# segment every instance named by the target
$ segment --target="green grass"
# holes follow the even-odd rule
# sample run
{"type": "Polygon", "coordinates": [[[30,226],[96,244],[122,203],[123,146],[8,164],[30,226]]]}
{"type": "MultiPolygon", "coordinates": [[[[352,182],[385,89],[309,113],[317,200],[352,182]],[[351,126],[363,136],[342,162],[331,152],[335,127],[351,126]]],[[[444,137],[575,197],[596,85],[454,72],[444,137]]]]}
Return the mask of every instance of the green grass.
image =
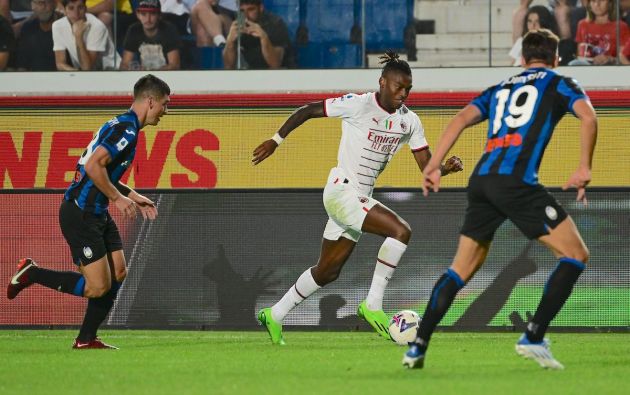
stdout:
{"type": "Polygon", "coordinates": [[[518,334],[494,333],[436,333],[424,370],[404,370],[400,364],[404,348],[378,338],[372,333],[346,332],[307,332],[287,331],[285,335],[288,345],[284,347],[272,346],[263,332],[131,331],[102,331],[101,338],[120,347],[119,351],[99,350],[74,351],[69,348],[76,331],[25,331],[0,330],[0,394],[300,394],[455,394],[462,395],[537,394],[626,394],[630,378],[630,334],[551,334],[554,354],[567,368],[563,371],[545,371],[533,362],[516,356],[513,346],[518,334]]]}

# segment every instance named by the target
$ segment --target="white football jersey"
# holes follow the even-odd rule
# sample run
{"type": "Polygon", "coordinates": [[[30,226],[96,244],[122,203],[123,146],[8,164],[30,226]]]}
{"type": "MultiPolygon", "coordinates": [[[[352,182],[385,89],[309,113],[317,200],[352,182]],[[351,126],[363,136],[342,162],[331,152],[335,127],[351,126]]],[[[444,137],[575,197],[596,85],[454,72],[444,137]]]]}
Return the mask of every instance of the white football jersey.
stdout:
{"type": "Polygon", "coordinates": [[[395,153],[400,150],[403,144],[408,144],[413,152],[428,148],[422,124],[418,116],[412,111],[403,105],[393,113],[389,113],[381,107],[376,98],[376,93],[371,92],[360,95],[349,94],[336,98],[329,98],[324,101],[324,111],[327,117],[342,117],[342,134],[338,154],[338,163],[337,168],[341,169],[352,185],[361,193],[370,197],[377,178],[383,171],[395,153]]]}

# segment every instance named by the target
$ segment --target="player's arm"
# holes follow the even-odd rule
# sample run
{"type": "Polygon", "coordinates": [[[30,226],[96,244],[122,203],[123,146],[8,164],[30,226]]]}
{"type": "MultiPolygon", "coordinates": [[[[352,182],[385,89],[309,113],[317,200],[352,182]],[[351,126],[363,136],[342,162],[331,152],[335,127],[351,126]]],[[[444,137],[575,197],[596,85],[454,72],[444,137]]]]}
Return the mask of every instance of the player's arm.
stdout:
{"type": "Polygon", "coordinates": [[[66,51],[64,48],[64,50],[54,51],[55,55],[55,59],[56,67],[58,71],[76,71],[77,69],[67,62],[67,58],[66,51]]]}
{"type": "Polygon", "coordinates": [[[482,120],[482,116],[481,112],[477,106],[469,104],[454,117],[451,120],[440,137],[435,154],[431,157],[423,172],[424,174],[423,193],[427,197],[429,188],[432,188],[434,192],[438,191],[441,174],[441,162],[460,136],[463,131],[468,127],[474,125],[482,120]]]}
{"type": "MultiPolygon", "coordinates": [[[[451,173],[458,172],[463,170],[463,165],[460,158],[456,156],[451,156],[445,163],[440,165],[441,176],[447,175],[451,173]]],[[[422,172],[429,162],[432,156],[430,150],[427,148],[417,151],[413,151],[414,158],[419,167],[422,172]]]]}
{"type": "Polygon", "coordinates": [[[577,188],[578,192],[576,200],[586,202],[585,195],[585,188],[591,180],[591,176],[592,160],[597,137],[598,127],[596,114],[589,100],[583,99],[578,99],[573,106],[573,110],[580,121],[581,148],[580,155],[580,162],[577,170],[572,174],[567,182],[563,187],[564,190],[571,188],[577,188]]]}
{"type": "Polygon", "coordinates": [[[107,172],[107,166],[111,161],[111,156],[105,147],[99,146],[94,151],[87,161],[84,167],[86,173],[100,192],[104,194],[124,215],[135,219],[136,211],[134,201],[121,193],[111,181],[107,172]]]}
{"type": "Polygon", "coordinates": [[[154,220],[157,216],[157,208],[154,202],[145,196],[140,194],[127,185],[119,181],[114,184],[116,188],[122,195],[127,197],[136,203],[137,206],[140,210],[144,218],[154,220]]]}
{"type": "Polygon", "coordinates": [[[279,129],[277,133],[270,139],[265,141],[256,148],[253,153],[253,157],[252,161],[255,166],[271,155],[283,140],[295,129],[309,119],[322,117],[326,116],[324,109],[324,103],[320,101],[316,102],[310,103],[299,108],[289,117],[279,129]]]}

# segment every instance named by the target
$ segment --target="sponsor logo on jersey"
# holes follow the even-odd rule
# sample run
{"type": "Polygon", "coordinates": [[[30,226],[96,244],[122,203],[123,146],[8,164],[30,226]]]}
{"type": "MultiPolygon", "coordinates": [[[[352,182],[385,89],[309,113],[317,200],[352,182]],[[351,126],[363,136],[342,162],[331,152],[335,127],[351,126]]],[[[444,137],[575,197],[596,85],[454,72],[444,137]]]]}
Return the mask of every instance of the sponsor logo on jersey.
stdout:
{"type": "Polygon", "coordinates": [[[487,153],[491,152],[497,149],[500,149],[506,147],[514,147],[522,145],[522,136],[517,133],[513,134],[509,134],[501,137],[497,137],[489,139],[486,146],[485,151],[487,153]]]}

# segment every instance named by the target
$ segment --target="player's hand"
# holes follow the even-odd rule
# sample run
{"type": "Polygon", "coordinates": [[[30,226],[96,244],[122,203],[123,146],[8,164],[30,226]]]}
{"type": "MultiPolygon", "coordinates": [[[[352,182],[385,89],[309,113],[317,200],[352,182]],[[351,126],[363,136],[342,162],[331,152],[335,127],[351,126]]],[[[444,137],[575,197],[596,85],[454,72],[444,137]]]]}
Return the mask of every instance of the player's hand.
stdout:
{"type": "Polygon", "coordinates": [[[258,146],[253,152],[253,157],[252,161],[254,165],[258,164],[271,155],[272,155],[275,150],[278,146],[275,140],[269,139],[258,146]]]}
{"type": "Polygon", "coordinates": [[[238,23],[235,19],[230,26],[230,27],[226,41],[229,43],[234,43],[237,39],[239,30],[238,23]]]}
{"type": "Polygon", "coordinates": [[[440,181],[441,175],[441,171],[439,167],[433,167],[427,166],[424,170],[423,174],[424,178],[422,187],[424,196],[427,197],[429,193],[429,189],[433,189],[433,192],[438,192],[439,188],[440,181]]]}
{"type": "Polygon", "coordinates": [[[158,212],[155,203],[143,195],[139,194],[133,190],[129,196],[130,200],[131,198],[136,204],[136,206],[140,211],[144,219],[155,220],[153,219],[157,218],[158,212]]]}
{"type": "Polygon", "coordinates": [[[463,163],[460,158],[456,156],[451,156],[445,163],[443,167],[447,174],[463,171],[463,163]]]}
{"type": "Polygon", "coordinates": [[[73,32],[76,39],[83,39],[83,35],[90,29],[90,24],[86,21],[88,20],[79,20],[75,22],[74,22],[72,26],[72,32],[73,32]]]}
{"type": "Polygon", "coordinates": [[[576,200],[585,204],[586,205],[587,203],[585,191],[586,186],[590,183],[591,179],[591,170],[586,167],[581,166],[570,176],[567,182],[563,185],[562,189],[566,190],[570,188],[577,188],[577,196],[576,200]]]}
{"type": "Polygon", "coordinates": [[[248,20],[245,24],[245,28],[243,32],[246,34],[248,34],[258,38],[262,38],[267,35],[260,25],[254,22],[248,20]]]}
{"type": "Polygon", "coordinates": [[[115,205],[124,216],[133,219],[137,216],[136,206],[135,202],[127,197],[120,195],[114,202],[115,205]]]}

